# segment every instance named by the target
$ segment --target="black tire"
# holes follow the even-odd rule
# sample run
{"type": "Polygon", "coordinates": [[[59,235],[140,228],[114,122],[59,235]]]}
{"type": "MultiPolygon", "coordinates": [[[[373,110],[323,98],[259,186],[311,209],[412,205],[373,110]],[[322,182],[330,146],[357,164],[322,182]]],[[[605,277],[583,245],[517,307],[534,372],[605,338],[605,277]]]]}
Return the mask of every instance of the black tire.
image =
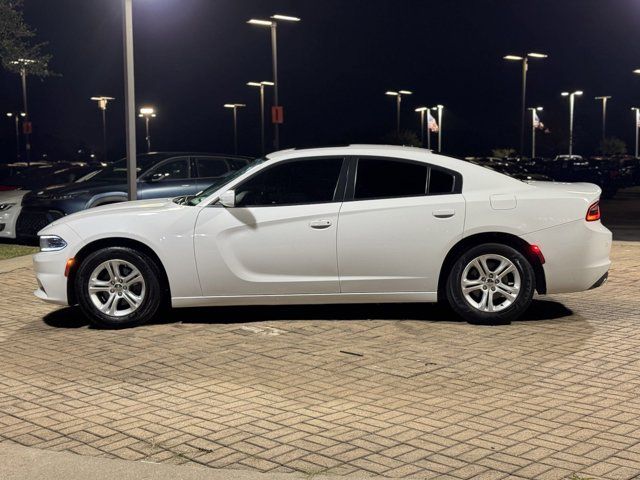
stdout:
{"type": "MultiPolygon", "coordinates": [[[[489,243],[476,246],[463,253],[456,261],[449,274],[446,287],[447,299],[452,309],[461,317],[471,323],[490,324],[503,324],[508,323],[520,317],[531,304],[535,288],[535,274],[529,261],[519,252],[513,248],[503,244],[489,243]],[[467,266],[475,259],[483,255],[498,255],[507,259],[514,265],[520,278],[520,289],[512,303],[501,310],[491,312],[482,310],[472,305],[464,296],[461,283],[463,274],[467,266]]],[[[499,285],[490,283],[487,290],[481,285],[481,289],[492,291],[492,284],[499,292],[492,297],[501,302],[507,301],[507,296],[501,297],[499,285]]],[[[515,278],[514,274],[506,277],[508,288],[510,280],[515,278]]],[[[483,294],[481,290],[478,290],[479,297],[483,294]]],[[[474,273],[472,268],[469,273],[474,273]]]]}
{"type": "MultiPolygon", "coordinates": [[[[159,267],[154,260],[144,253],[128,247],[107,247],[92,253],[79,265],[75,280],[74,287],[80,308],[93,325],[102,328],[116,329],[134,327],[145,323],[153,319],[159,309],[165,302],[165,293],[160,282],[161,274],[159,267]],[[94,303],[89,292],[89,280],[95,269],[105,262],[111,260],[122,260],[134,266],[140,273],[144,281],[144,294],[137,308],[130,313],[119,316],[108,315],[100,310],[94,303]]],[[[115,300],[116,308],[128,305],[123,298],[115,300]]],[[[107,297],[111,295],[109,292],[99,293],[107,297]]],[[[120,267],[124,273],[128,270],[124,267],[120,267]]],[[[133,285],[131,292],[137,287],[133,285]]]]}

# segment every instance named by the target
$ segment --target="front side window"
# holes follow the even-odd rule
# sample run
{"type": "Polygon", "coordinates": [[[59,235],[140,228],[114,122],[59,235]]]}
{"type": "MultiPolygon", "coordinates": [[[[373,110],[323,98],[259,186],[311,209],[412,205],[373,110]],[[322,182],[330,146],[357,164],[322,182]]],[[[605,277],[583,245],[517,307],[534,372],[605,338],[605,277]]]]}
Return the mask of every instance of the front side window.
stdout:
{"type": "Polygon", "coordinates": [[[226,175],[228,172],[227,162],[223,159],[211,157],[197,157],[195,158],[197,166],[198,176],[200,178],[218,177],[226,175]]]}
{"type": "Polygon", "coordinates": [[[168,161],[168,162],[153,170],[152,175],[153,181],[161,181],[168,180],[185,179],[189,178],[189,163],[188,158],[184,157],[168,161]]]}
{"type": "Polygon", "coordinates": [[[425,195],[427,186],[427,180],[428,166],[415,163],[381,159],[360,159],[358,161],[354,200],[359,200],[379,198],[404,197],[425,195]]]}
{"type": "Polygon", "coordinates": [[[256,206],[271,206],[319,203],[333,202],[343,161],[343,158],[321,158],[319,159],[309,159],[284,162],[267,168],[249,179],[236,188],[236,205],[241,207],[256,206]]]}

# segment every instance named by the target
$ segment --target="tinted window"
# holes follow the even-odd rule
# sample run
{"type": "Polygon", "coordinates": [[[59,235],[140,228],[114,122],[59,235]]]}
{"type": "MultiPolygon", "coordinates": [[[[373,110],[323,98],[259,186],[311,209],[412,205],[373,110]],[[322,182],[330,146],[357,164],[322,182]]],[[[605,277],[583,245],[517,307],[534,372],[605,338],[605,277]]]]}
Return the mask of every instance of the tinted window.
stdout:
{"type": "Polygon", "coordinates": [[[153,171],[152,176],[157,179],[162,175],[162,180],[185,179],[189,177],[188,158],[181,158],[179,159],[172,160],[157,168],[153,171]]]}
{"type": "Polygon", "coordinates": [[[376,159],[360,159],[358,163],[354,199],[358,200],[363,199],[398,197],[425,195],[426,190],[428,166],[419,164],[399,161],[376,159]]]}
{"type": "Polygon", "coordinates": [[[283,163],[266,169],[252,177],[236,188],[236,201],[238,206],[255,206],[300,204],[329,202],[333,201],[336,188],[342,164],[342,158],[325,158],[327,159],[300,160],[283,163]]]}
{"type": "Polygon", "coordinates": [[[213,177],[218,177],[224,175],[229,171],[225,160],[219,158],[207,157],[196,157],[198,175],[200,178],[213,177]]]}
{"type": "Polygon", "coordinates": [[[455,184],[455,177],[451,174],[440,170],[432,169],[431,170],[429,182],[429,194],[442,194],[453,193],[454,188],[455,184]]]}
{"type": "Polygon", "coordinates": [[[249,161],[240,159],[228,159],[229,167],[230,165],[231,170],[238,170],[245,167],[245,166],[249,164],[249,161]]]}

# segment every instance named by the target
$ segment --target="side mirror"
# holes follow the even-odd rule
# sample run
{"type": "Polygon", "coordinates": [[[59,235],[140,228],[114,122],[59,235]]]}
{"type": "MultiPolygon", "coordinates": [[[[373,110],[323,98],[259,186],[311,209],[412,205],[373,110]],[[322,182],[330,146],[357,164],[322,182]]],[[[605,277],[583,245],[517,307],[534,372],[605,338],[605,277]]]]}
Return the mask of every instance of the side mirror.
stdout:
{"type": "Polygon", "coordinates": [[[148,181],[152,183],[161,181],[162,180],[165,178],[165,174],[159,172],[154,174],[148,178],[148,181]]]}
{"type": "Polygon", "coordinates": [[[228,190],[222,194],[219,199],[220,202],[224,207],[229,208],[234,208],[236,205],[235,199],[236,200],[235,190],[228,190]]]}

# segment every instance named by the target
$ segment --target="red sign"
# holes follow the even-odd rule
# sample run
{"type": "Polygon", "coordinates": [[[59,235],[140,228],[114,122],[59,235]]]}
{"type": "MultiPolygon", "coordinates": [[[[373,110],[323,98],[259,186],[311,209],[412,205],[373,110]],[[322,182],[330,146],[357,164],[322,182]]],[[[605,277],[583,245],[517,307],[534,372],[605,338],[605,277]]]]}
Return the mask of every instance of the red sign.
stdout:
{"type": "Polygon", "coordinates": [[[32,123],[28,121],[24,122],[23,123],[22,127],[23,133],[24,134],[32,134],[32,123]]]}
{"type": "Polygon", "coordinates": [[[283,124],[284,120],[284,116],[283,107],[281,106],[273,106],[272,109],[272,123],[277,124],[283,124]]]}

